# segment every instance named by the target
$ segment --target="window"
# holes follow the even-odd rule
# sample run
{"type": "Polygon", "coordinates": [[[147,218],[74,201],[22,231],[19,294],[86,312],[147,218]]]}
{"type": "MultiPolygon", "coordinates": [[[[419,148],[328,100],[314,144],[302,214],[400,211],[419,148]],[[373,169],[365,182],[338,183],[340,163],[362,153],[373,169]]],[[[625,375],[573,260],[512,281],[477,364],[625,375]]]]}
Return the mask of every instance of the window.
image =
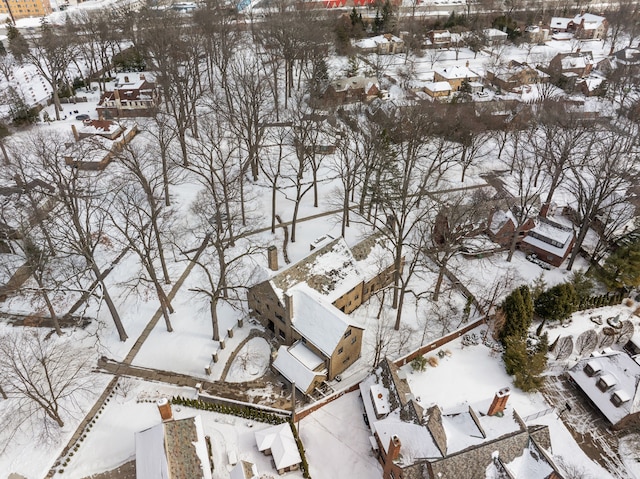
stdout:
{"type": "Polygon", "coordinates": [[[283,339],[287,338],[286,337],[286,336],[285,332],[280,329],[277,331],[279,332],[279,336],[283,339]]]}
{"type": "Polygon", "coordinates": [[[357,337],[354,337],[353,339],[352,337],[351,344],[355,344],[357,340],[357,337]]]}
{"type": "Polygon", "coordinates": [[[276,318],[280,320],[280,321],[284,323],[285,322],[284,319],[280,314],[276,313],[275,314],[276,318]]]}
{"type": "Polygon", "coordinates": [[[343,347],[341,347],[340,349],[339,347],[338,354],[342,354],[343,350],[343,347]]]}
{"type": "Polygon", "coordinates": [[[345,338],[349,337],[352,333],[352,330],[350,329],[344,334],[344,338],[345,338]]]}
{"type": "Polygon", "coordinates": [[[350,361],[350,357],[349,356],[343,360],[342,363],[344,364],[350,361]]]}

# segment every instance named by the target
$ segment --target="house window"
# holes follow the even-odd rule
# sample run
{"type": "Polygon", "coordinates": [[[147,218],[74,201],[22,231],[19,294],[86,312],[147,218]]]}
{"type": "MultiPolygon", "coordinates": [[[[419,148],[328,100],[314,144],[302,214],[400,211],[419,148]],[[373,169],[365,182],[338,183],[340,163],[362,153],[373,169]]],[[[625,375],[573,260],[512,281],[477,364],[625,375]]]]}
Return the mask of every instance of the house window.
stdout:
{"type": "Polygon", "coordinates": [[[276,318],[280,320],[280,321],[284,323],[285,322],[284,319],[280,314],[276,313],[275,314],[276,318]]]}
{"type": "Polygon", "coordinates": [[[286,337],[286,336],[285,332],[280,329],[277,331],[279,332],[279,336],[283,339],[287,338],[286,337]]]}
{"type": "Polygon", "coordinates": [[[345,338],[349,337],[352,333],[352,330],[350,329],[344,334],[344,338],[345,338]]]}
{"type": "Polygon", "coordinates": [[[343,351],[343,347],[342,347],[338,350],[338,354],[341,354],[343,351]]]}
{"type": "Polygon", "coordinates": [[[350,361],[350,357],[349,356],[343,360],[342,363],[344,364],[350,361]]]}
{"type": "Polygon", "coordinates": [[[351,344],[355,344],[357,340],[357,337],[354,337],[353,339],[352,337],[351,344]]]}

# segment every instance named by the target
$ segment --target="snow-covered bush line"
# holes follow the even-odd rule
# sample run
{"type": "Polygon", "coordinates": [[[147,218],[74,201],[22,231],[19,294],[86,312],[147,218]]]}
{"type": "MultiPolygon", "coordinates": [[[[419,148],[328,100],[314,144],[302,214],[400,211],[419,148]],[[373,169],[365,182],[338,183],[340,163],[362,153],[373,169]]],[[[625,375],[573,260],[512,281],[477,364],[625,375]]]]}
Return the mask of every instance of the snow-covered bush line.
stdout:
{"type": "Polygon", "coordinates": [[[172,404],[218,413],[232,415],[246,419],[249,419],[261,422],[275,425],[284,423],[288,419],[275,414],[246,407],[227,405],[207,402],[197,399],[182,398],[181,396],[174,396],[171,400],[172,404]]]}

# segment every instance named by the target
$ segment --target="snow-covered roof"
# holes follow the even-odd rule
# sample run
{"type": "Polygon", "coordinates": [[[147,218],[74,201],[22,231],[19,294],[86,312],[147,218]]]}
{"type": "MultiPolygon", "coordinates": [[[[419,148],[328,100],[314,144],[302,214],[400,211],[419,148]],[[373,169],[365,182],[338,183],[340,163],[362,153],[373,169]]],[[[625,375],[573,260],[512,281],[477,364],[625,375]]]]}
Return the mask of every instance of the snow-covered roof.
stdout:
{"type": "Polygon", "coordinates": [[[258,477],[258,472],[255,464],[251,463],[247,461],[242,460],[235,465],[235,466],[230,472],[230,479],[252,479],[258,477]]]}
{"type": "Polygon", "coordinates": [[[535,227],[531,229],[522,241],[527,244],[531,245],[549,252],[559,257],[563,257],[569,248],[573,237],[573,233],[571,229],[557,225],[552,224],[551,222],[537,221],[535,227]]]}
{"type": "Polygon", "coordinates": [[[607,354],[596,356],[579,361],[568,373],[571,377],[607,419],[611,424],[615,424],[628,415],[638,410],[639,399],[637,393],[640,380],[640,365],[625,353],[613,352],[607,354]],[[589,376],[585,370],[587,363],[593,371],[594,366],[601,367],[596,374],[589,376]],[[603,392],[597,385],[600,380],[608,386],[603,392]],[[612,400],[615,393],[621,403],[617,407],[612,400]]]}
{"type": "Polygon", "coordinates": [[[576,69],[574,68],[584,69],[589,65],[593,65],[593,57],[591,52],[583,52],[579,53],[575,53],[561,54],[561,66],[563,70],[576,69]]]}
{"type": "Polygon", "coordinates": [[[303,284],[299,284],[291,292],[293,296],[293,316],[292,327],[309,342],[313,344],[325,355],[331,356],[348,328],[353,327],[360,327],[346,315],[326,301],[319,293],[303,284]]]}
{"type": "Polygon", "coordinates": [[[124,131],[126,128],[117,122],[109,120],[95,120],[84,121],[80,127],[77,130],[79,134],[90,135],[101,135],[110,136],[124,131]]]}
{"type": "Polygon", "coordinates": [[[285,377],[290,383],[295,383],[297,388],[304,392],[307,392],[315,379],[324,373],[314,371],[315,368],[324,362],[300,341],[290,347],[284,346],[280,346],[277,356],[273,363],[273,367],[285,377]],[[316,367],[311,367],[315,363],[316,367]]]}
{"type": "Polygon", "coordinates": [[[345,91],[351,89],[363,89],[367,91],[373,86],[379,85],[378,79],[374,77],[355,76],[357,77],[341,78],[333,81],[331,84],[336,91],[345,91]]]}
{"type": "Polygon", "coordinates": [[[432,92],[436,92],[451,91],[451,86],[448,82],[444,81],[439,81],[441,82],[428,82],[424,84],[424,88],[432,92]]]}
{"type": "Polygon", "coordinates": [[[276,466],[278,470],[286,468],[302,462],[295,439],[288,422],[255,432],[256,443],[259,451],[264,451],[270,449],[276,466]]]}
{"type": "Polygon", "coordinates": [[[379,416],[388,414],[390,412],[389,393],[388,389],[381,384],[376,383],[370,386],[370,392],[374,407],[377,414],[379,416]]]}
{"type": "Polygon", "coordinates": [[[447,79],[463,79],[478,78],[479,75],[467,67],[463,66],[448,66],[450,67],[438,68],[434,68],[434,72],[447,79]]]}
{"type": "Polygon", "coordinates": [[[568,28],[569,24],[572,20],[573,19],[561,17],[552,17],[550,24],[551,29],[560,29],[564,30],[568,28]]]}
{"type": "Polygon", "coordinates": [[[483,33],[487,38],[492,39],[505,39],[509,36],[508,35],[507,33],[497,29],[493,28],[488,28],[483,30],[483,33]]]}
{"type": "Polygon", "coordinates": [[[212,479],[201,418],[199,415],[194,417],[164,422],[145,430],[135,433],[136,455],[136,479],[212,479]]]}
{"type": "Polygon", "coordinates": [[[389,34],[385,34],[369,38],[362,39],[354,43],[356,47],[364,49],[375,48],[379,45],[383,44],[396,43],[401,43],[404,41],[402,39],[396,36],[389,34]]]}
{"type": "Polygon", "coordinates": [[[579,14],[574,17],[573,21],[575,25],[580,25],[584,20],[584,25],[581,26],[586,30],[596,29],[606,20],[605,17],[600,16],[589,13],[585,13],[581,15],[579,14]]]}
{"type": "Polygon", "coordinates": [[[392,437],[397,435],[400,440],[402,460],[403,464],[412,464],[418,459],[441,458],[442,455],[429,431],[425,426],[403,421],[398,418],[395,414],[374,423],[374,429],[378,436],[385,451],[388,451],[389,444],[392,437]]]}
{"type": "Polygon", "coordinates": [[[545,457],[541,455],[532,441],[529,441],[528,447],[524,449],[523,454],[515,458],[510,462],[504,465],[513,477],[526,479],[548,478],[554,471],[553,467],[548,463],[545,457]]]}
{"type": "Polygon", "coordinates": [[[300,283],[305,283],[311,288],[319,292],[331,303],[351,290],[364,279],[358,268],[352,253],[343,237],[331,240],[326,244],[313,250],[309,256],[285,269],[278,272],[271,280],[273,288],[283,302],[284,298],[283,293],[300,283]]]}
{"type": "Polygon", "coordinates": [[[505,211],[499,210],[493,214],[491,223],[489,227],[490,231],[495,234],[510,220],[515,226],[516,221],[510,209],[505,211]]]}

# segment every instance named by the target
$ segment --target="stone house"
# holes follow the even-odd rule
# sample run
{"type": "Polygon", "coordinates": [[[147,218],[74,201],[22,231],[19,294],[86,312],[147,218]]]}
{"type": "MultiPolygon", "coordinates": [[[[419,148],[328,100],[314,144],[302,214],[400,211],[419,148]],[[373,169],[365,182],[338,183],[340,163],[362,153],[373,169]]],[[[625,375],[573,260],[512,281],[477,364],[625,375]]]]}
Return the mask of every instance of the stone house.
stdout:
{"type": "Polygon", "coordinates": [[[540,425],[527,426],[515,410],[508,405],[509,387],[498,391],[491,402],[484,401],[445,415],[437,404],[425,409],[413,396],[403,372],[393,363],[385,359],[379,365],[375,373],[360,384],[361,396],[372,434],[370,438],[372,449],[383,469],[382,479],[414,478],[429,479],[449,478],[483,479],[491,473],[491,477],[535,477],[543,479],[563,479],[551,458],[551,442],[548,427],[540,425]],[[377,415],[380,405],[387,410],[385,414],[377,415]]]}
{"type": "Polygon", "coordinates": [[[434,69],[434,82],[440,82],[444,81],[449,83],[452,91],[458,91],[462,85],[463,82],[480,82],[480,75],[469,69],[468,66],[451,66],[453,67],[438,68],[434,69]]]}
{"type": "Polygon", "coordinates": [[[312,391],[317,384],[327,379],[334,379],[360,357],[363,329],[348,316],[373,294],[393,281],[395,268],[387,256],[377,237],[368,238],[350,249],[342,237],[335,239],[328,235],[315,242],[309,255],[298,262],[284,269],[279,269],[276,248],[272,246],[268,252],[268,260],[271,273],[269,278],[256,284],[248,289],[248,304],[251,314],[282,343],[273,366],[305,393],[312,391]]]}
{"type": "Polygon", "coordinates": [[[386,54],[393,54],[402,53],[405,47],[404,42],[400,37],[399,37],[389,33],[359,40],[353,45],[362,53],[375,53],[383,55],[386,54]]]}
{"type": "Polygon", "coordinates": [[[611,352],[582,359],[567,372],[568,376],[574,385],[587,397],[589,401],[604,417],[614,430],[624,430],[638,424],[640,417],[640,408],[638,401],[640,386],[640,365],[628,354],[621,352],[611,352]]]}
{"type": "Polygon", "coordinates": [[[144,74],[140,74],[139,79],[134,81],[130,80],[129,76],[125,76],[123,82],[118,82],[113,91],[107,91],[103,93],[96,109],[100,119],[124,118],[152,116],[158,107],[160,100],[160,91],[156,84],[147,80],[144,74]]]}
{"type": "Polygon", "coordinates": [[[432,30],[427,33],[427,37],[429,40],[432,48],[450,48],[452,41],[452,36],[449,30],[432,30]]]}
{"type": "Polygon", "coordinates": [[[450,95],[452,90],[451,86],[449,82],[443,81],[438,82],[429,82],[423,85],[423,91],[428,95],[433,98],[444,98],[450,95]]]}
{"type": "Polygon", "coordinates": [[[369,77],[355,76],[357,77],[343,78],[332,81],[321,95],[320,100],[324,106],[336,106],[344,104],[359,102],[367,102],[381,95],[381,90],[377,78],[369,77]]]}
{"type": "Polygon", "coordinates": [[[549,75],[527,64],[512,60],[507,65],[494,67],[487,70],[486,76],[488,81],[493,85],[505,91],[515,91],[523,86],[547,82],[549,78],[549,75]]]}
{"type": "Polygon", "coordinates": [[[83,170],[104,170],[113,159],[136,135],[138,131],[137,123],[120,123],[109,120],[89,120],[84,122],[82,127],[78,128],[74,125],[71,126],[75,142],[68,145],[63,154],[65,164],[83,170]]]}

